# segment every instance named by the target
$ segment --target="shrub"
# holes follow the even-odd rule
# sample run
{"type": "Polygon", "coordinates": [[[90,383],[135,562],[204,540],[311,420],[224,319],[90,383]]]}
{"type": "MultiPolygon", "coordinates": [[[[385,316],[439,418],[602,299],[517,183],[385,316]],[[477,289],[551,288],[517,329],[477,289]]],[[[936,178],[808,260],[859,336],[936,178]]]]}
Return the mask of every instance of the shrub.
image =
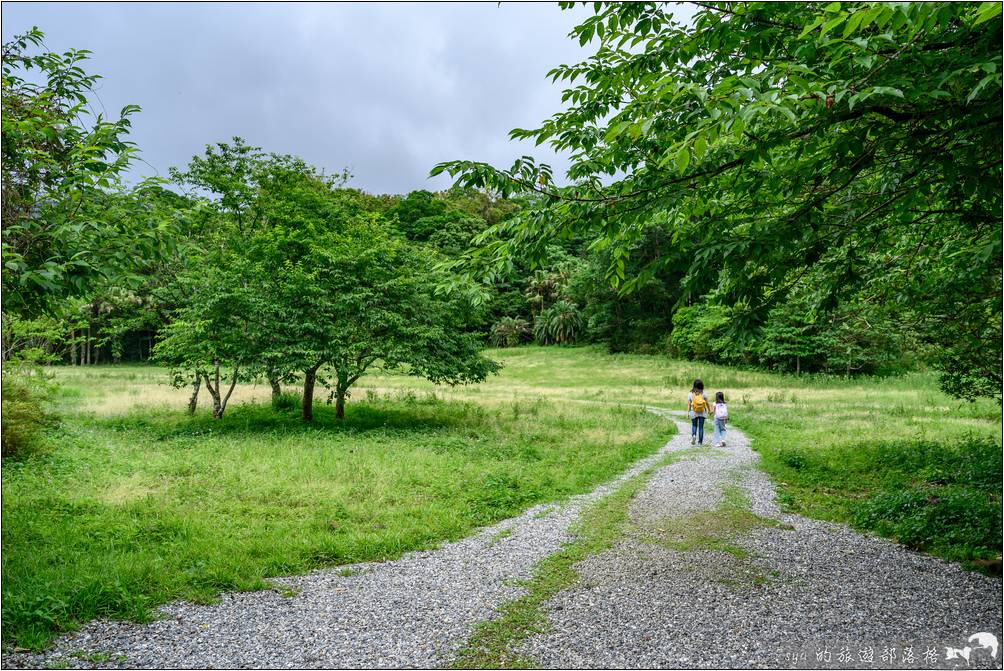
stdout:
{"type": "Polygon", "coordinates": [[[272,398],[272,408],[278,411],[290,411],[292,410],[299,411],[301,406],[301,398],[299,394],[286,393],[282,393],[272,398]]]}
{"type": "Polygon", "coordinates": [[[46,410],[44,406],[48,389],[40,371],[28,371],[6,368],[2,380],[3,411],[2,416],[2,458],[23,458],[42,448],[42,429],[55,423],[55,416],[46,410]]]}
{"type": "Polygon", "coordinates": [[[527,321],[520,318],[504,317],[492,327],[490,339],[493,345],[497,347],[514,347],[529,339],[530,333],[529,325],[527,321]]]}
{"type": "Polygon", "coordinates": [[[559,300],[540,314],[535,322],[534,335],[539,344],[571,344],[575,342],[582,336],[585,323],[577,307],[568,300],[559,300]]]}

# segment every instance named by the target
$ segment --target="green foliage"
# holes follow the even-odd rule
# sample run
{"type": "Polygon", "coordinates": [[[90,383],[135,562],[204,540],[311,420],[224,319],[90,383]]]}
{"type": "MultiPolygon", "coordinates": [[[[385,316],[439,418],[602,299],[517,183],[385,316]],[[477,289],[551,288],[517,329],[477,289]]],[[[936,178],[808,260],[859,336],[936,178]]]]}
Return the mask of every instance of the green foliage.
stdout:
{"type": "Polygon", "coordinates": [[[583,334],[585,323],[577,306],[569,301],[562,299],[542,311],[537,317],[534,324],[534,336],[538,343],[543,345],[552,344],[559,344],[564,345],[576,343],[583,334]]]}
{"type": "Polygon", "coordinates": [[[493,345],[500,348],[510,347],[514,347],[530,339],[531,334],[529,322],[520,318],[504,317],[493,326],[490,338],[493,345]]]}
{"type": "Polygon", "coordinates": [[[687,26],[673,20],[673,6],[650,3],[602,3],[572,33],[582,43],[599,42],[596,55],[579,64],[558,66],[549,73],[553,81],[571,82],[562,95],[567,107],[534,129],[513,129],[511,138],[533,140],[574,156],[567,186],[556,185],[550,167],[525,156],[505,170],[468,160],[436,165],[431,174],[450,173],[461,185],[511,194],[540,194],[534,205],[495,227],[465,263],[470,273],[493,278],[517,258],[540,261],[549,242],[578,234],[609,254],[606,278],[627,293],[645,285],[662,267],[687,259],[684,287],[693,300],[708,292],[732,310],[729,331],[749,338],[811,269],[819,313],[858,303],[912,311],[918,334],[946,355],[935,359],[953,393],[999,393],[1001,386],[1001,161],[1000,106],[1002,62],[1000,10],[987,4],[769,3],[738,6],[702,5],[687,26]],[[627,260],[644,230],[659,226],[673,242],[673,251],[633,271],[627,260]]]}
{"type": "Polygon", "coordinates": [[[700,303],[696,305],[680,308],[673,316],[674,325],[670,340],[672,351],[676,356],[688,359],[716,360],[721,352],[727,349],[727,339],[723,348],[724,333],[729,322],[729,310],[721,305],[700,303]]]}
{"type": "Polygon", "coordinates": [[[191,418],[176,410],[146,406],[125,414],[91,413],[105,396],[154,382],[163,372],[150,367],[97,367],[62,369],[61,400],[68,405],[58,451],[3,466],[3,635],[5,644],[42,647],[57,633],[96,617],[150,619],[157,605],[180,598],[205,602],[225,590],[267,588],[266,579],[334,565],[393,559],[409,551],[434,548],[445,540],[456,540],[531,506],[588,491],[664,444],[673,426],[643,410],[573,406],[536,398],[485,404],[441,400],[414,385],[422,381],[403,375],[383,378],[378,384],[405,383],[401,393],[371,395],[347,408],[344,420],[336,420],[334,408],[319,407],[312,425],[263,404],[234,406],[220,421],[203,412],[191,418]]]}
{"type": "Polygon", "coordinates": [[[151,258],[158,253],[161,230],[132,205],[132,196],[121,187],[119,177],[135,156],[136,148],[127,139],[131,116],[140,108],[128,104],[113,121],[97,114],[88,125],[93,91],[100,77],[86,73],[80,65],[90,54],[85,50],[30,53],[43,45],[43,33],[35,28],[3,45],[2,75],[3,289],[3,311],[31,318],[54,309],[64,299],[85,295],[98,281],[112,277],[121,282],[130,281],[137,259],[151,258]]]}
{"type": "MultiPolygon", "coordinates": [[[[198,264],[186,278],[189,294],[157,349],[161,360],[185,371],[228,370],[231,384],[245,376],[284,379],[304,372],[303,419],[311,419],[314,380],[330,388],[340,415],[350,389],[375,362],[386,369],[404,368],[411,374],[451,385],[479,381],[499,368],[481,355],[479,339],[465,327],[472,312],[461,293],[435,293],[442,273],[433,269],[438,259],[433,252],[395,235],[368,199],[328,179],[297,159],[262,153],[237,141],[208,148],[205,158],[196,157],[185,173],[177,172],[178,178],[219,194],[213,206],[227,225],[214,233],[222,245],[206,246],[206,264],[198,264]]],[[[411,199],[431,204],[431,193],[411,199]]],[[[417,217],[425,212],[416,207],[404,211],[417,217]]],[[[221,390],[209,388],[216,404],[221,390]]]]}
{"type": "Polygon", "coordinates": [[[44,449],[45,443],[43,430],[54,425],[57,421],[57,416],[46,408],[47,398],[51,392],[51,388],[40,369],[32,367],[5,365],[2,378],[3,411],[2,416],[2,459],[24,459],[44,449]]]}
{"type": "Polygon", "coordinates": [[[969,437],[950,442],[923,440],[878,441],[812,449],[792,447],[766,453],[768,469],[777,477],[799,490],[844,490],[849,498],[840,515],[860,528],[876,531],[915,549],[935,553],[953,560],[966,561],[998,558],[1001,547],[1001,448],[994,440],[969,437]]]}
{"type": "Polygon", "coordinates": [[[273,397],[271,402],[272,408],[278,411],[287,411],[294,410],[299,411],[301,407],[301,399],[299,395],[287,393],[284,393],[277,396],[273,397]]]}
{"type": "Polygon", "coordinates": [[[410,193],[386,213],[392,218],[396,217],[396,227],[404,233],[409,239],[418,240],[427,240],[429,236],[435,229],[434,225],[429,225],[428,221],[444,214],[447,209],[447,205],[443,200],[435,198],[434,194],[425,190],[418,190],[410,193]]]}
{"type": "MultiPolygon", "coordinates": [[[[625,294],[611,286],[605,275],[611,261],[609,250],[589,251],[585,262],[570,276],[568,292],[576,303],[583,306],[583,315],[587,322],[588,339],[603,342],[611,352],[632,351],[647,353],[666,350],[666,343],[673,326],[673,313],[679,301],[684,297],[681,285],[687,263],[682,258],[676,267],[668,262],[644,282],[639,283],[631,294],[625,294]]],[[[671,238],[661,228],[652,226],[645,228],[626,261],[625,274],[633,275],[654,259],[674,254],[671,238]]]]}

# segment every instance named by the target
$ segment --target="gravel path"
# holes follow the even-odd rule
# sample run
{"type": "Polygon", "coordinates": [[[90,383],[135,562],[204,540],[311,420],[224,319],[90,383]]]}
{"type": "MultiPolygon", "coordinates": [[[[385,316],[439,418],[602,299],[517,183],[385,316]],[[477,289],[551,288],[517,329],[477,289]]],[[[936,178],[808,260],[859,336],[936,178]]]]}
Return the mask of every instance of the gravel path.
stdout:
{"type": "MultiPolygon", "coordinates": [[[[999,579],[976,574],[877,537],[860,534],[844,527],[779,512],[772,483],[754,465],[758,457],[740,432],[730,428],[728,446],[660,469],[630,507],[631,529],[617,545],[576,565],[582,580],[547,603],[550,631],[526,642],[521,651],[543,667],[578,668],[781,667],[824,668],[1001,668],[1001,657],[966,642],[972,633],[989,632],[1002,641],[1002,585],[999,579]],[[752,524],[726,539],[732,553],[692,543],[687,548],[659,541],[668,529],[717,529],[713,520],[729,519],[713,512],[721,505],[724,487],[740,486],[753,513],[775,522],[752,524]],[[946,647],[972,647],[968,659],[945,660],[946,647]],[[931,649],[938,659],[923,656],[931,649]]],[[[680,424],[682,432],[689,435],[689,424],[680,424]]]]}
{"type": "Polygon", "coordinates": [[[118,621],[93,621],[74,634],[61,638],[45,655],[4,654],[4,668],[35,667],[62,662],[74,668],[110,666],[175,668],[210,667],[302,668],[347,667],[430,667],[445,664],[466,640],[474,623],[493,617],[498,605],[524,593],[514,582],[530,577],[536,563],[553,553],[571,538],[568,530],[586,504],[614,490],[624,480],[656,463],[666,452],[684,446],[677,438],[654,454],[635,463],[628,471],[606,485],[562,503],[538,506],[458,542],[445,544],[434,551],[412,553],[394,561],[346,566],[273,581],[281,590],[224,594],[218,603],[208,606],[177,602],[162,608],[165,619],[143,625],[118,621]]]}
{"type": "MultiPolygon", "coordinates": [[[[971,650],[969,660],[945,661],[946,646],[963,648],[969,635],[985,630],[1001,640],[1002,582],[843,527],[778,512],[772,483],[754,467],[757,458],[740,432],[731,429],[729,445],[659,469],[629,507],[630,529],[616,546],[576,565],[582,580],[547,603],[550,631],[526,641],[521,651],[545,667],[578,668],[742,667],[865,668],[1000,668],[1001,651],[994,661],[984,649],[971,650]],[[743,491],[753,513],[775,522],[748,525],[722,548],[678,547],[657,542],[668,528],[697,528],[696,519],[715,520],[728,485],[743,491]],[[930,648],[938,655],[936,663],[922,657],[930,648]],[[916,662],[903,663],[907,645],[916,662]],[[895,660],[881,657],[894,647],[895,660]]],[[[610,483],[560,505],[539,506],[463,540],[389,562],[343,567],[274,581],[282,590],[227,594],[211,607],[179,602],[163,607],[164,619],[145,625],[99,620],[62,639],[44,655],[4,654],[3,667],[38,667],[55,663],[78,667],[432,667],[447,664],[465,642],[474,624],[494,616],[500,604],[523,594],[514,582],[531,576],[534,565],[570,540],[569,528],[586,504],[612,491],[622,481],[656,463],[667,451],[690,449],[689,424],[680,423],[681,435],[610,483]]]]}

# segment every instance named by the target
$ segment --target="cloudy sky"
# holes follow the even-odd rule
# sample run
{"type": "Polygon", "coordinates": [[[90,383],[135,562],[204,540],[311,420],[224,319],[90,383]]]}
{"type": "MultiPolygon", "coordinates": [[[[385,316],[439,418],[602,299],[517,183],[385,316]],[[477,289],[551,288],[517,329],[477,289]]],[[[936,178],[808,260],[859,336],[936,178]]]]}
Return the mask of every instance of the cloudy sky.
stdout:
{"type": "Polygon", "coordinates": [[[352,185],[377,193],[403,193],[417,188],[438,189],[450,185],[447,176],[428,179],[429,168],[441,160],[468,158],[504,165],[528,152],[562,170],[568,163],[541,148],[510,142],[506,135],[512,127],[533,127],[560,107],[560,88],[547,80],[544,73],[557,64],[583,60],[592,52],[566,37],[570,28],[592,12],[585,7],[563,12],[554,4],[483,3],[479,4],[161,3],[53,3],[3,2],[3,40],[36,25],[44,31],[49,49],[83,48],[94,52],[86,69],[103,77],[97,94],[107,113],[116,114],[125,103],[141,105],[131,136],[143,153],[134,173],[167,175],[167,167],[184,164],[207,144],[239,135],[269,151],[294,154],[331,172],[347,166],[354,175],[352,185]]]}

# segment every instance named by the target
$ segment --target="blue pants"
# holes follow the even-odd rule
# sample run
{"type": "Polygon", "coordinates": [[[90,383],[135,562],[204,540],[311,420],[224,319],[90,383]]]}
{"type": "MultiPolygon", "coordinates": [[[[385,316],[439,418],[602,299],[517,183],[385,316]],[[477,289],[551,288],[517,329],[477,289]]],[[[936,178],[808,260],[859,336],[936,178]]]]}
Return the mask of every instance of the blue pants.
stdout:
{"type": "Polygon", "coordinates": [[[714,445],[724,441],[726,433],[726,421],[721,419],[714,419],[714,445]]]}
{"type": "Polygon", "coordinates": [[[698,436],[698,442],[703,445],[705,416],[696,416],[692,418],[692,436],[698,436]]]}

